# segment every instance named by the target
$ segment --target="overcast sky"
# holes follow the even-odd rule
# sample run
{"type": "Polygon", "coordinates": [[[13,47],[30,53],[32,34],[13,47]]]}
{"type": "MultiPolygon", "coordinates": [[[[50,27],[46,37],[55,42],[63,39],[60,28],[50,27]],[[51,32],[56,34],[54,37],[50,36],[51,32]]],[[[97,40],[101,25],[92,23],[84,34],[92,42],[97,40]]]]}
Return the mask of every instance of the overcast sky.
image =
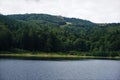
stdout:
{"type": "Polygon", "coordinates": [[[55,15],[59,15],[67,17],[73,17],[83,19],[89,20],[93,22],[100,23],[107,23],[116,22],[120,22],[120,0],[0,0],[0,13],[3,14],[16,14],[33,13],[42,13],[55,15]]]}

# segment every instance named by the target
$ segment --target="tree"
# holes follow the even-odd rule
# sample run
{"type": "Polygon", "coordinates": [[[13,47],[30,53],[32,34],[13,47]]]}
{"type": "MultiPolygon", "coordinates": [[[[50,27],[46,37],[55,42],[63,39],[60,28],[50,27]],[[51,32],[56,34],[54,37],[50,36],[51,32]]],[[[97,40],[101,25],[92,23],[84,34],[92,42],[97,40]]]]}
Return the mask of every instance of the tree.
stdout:
{"type": "Polygon", "coordinates": [[[74,46],[75,50],[81,51],[85,52],[83,51],[87,51],[87,46],[86,41],[81,39],[77,39],[74,43],[74,46]]]}
{"type": "Polygon", "coordinates": [[[7,29],[5,25],[1,25],[0,23],[0,50],[7,50],[11,48],[12,42],[12,33],[7,29]]]}

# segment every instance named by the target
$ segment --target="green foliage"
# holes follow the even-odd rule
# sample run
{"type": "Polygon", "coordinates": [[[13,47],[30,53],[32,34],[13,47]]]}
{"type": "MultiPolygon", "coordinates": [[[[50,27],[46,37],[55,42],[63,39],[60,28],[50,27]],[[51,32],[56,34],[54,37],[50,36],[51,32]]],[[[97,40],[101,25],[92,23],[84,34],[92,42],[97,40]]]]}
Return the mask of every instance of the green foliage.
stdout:
{"type": "Polygon", "coordinates": [[[120,23],[104,24],[96,24],[89,21],[80,19],[72,18],[67,18],[60,16],[55,16],[44,14],[24,14],[22,15],[11,15],[3,16],[5,15],[0,15],[0,50],[7,50],[12,48],[23,50],[37,51],[48,52],[67,52],[70,54],[86,55],[91,56],[116,56],[120,56],[120,23]]]}
{"type": "Polygon", "coordinates": [[[5,27],[5,25],[0,24],[0,50],[5,50],[11,48],[12,44],[12,35],[10,31],[5,27]]]}

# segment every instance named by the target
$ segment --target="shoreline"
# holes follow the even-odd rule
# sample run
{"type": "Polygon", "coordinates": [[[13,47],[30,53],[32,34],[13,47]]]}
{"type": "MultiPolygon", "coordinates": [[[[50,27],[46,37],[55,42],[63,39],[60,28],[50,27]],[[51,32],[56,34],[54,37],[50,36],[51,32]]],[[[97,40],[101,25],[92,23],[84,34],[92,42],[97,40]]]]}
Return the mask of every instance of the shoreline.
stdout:
{"type": "Polygon", "coordinates": [[[77,55],[63,54],[32,54],[28,53],[26,54],[0,54],[0,59],[19,59],[32,60],[75,60],[88,59],[99,59],[103,60],[101,59],[105,60],[103,59],[110,60],[120,60],[120,59],[119,55],[118,57],[105,57],[91,56],[83,56],[77,55]]]}

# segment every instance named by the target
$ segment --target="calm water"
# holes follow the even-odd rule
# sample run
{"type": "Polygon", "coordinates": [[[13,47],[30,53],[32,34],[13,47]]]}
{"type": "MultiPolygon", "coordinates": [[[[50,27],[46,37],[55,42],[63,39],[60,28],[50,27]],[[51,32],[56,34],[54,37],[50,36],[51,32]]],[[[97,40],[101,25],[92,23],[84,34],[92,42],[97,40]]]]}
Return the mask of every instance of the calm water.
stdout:
{"type": "Polygon", "coordinates": [[[1,59],[0,62],[0,80],[120,80],[120,61],[114,60],[87,60],[69,61],[49,61],[31,60],[17,60],[1,59]]]}

